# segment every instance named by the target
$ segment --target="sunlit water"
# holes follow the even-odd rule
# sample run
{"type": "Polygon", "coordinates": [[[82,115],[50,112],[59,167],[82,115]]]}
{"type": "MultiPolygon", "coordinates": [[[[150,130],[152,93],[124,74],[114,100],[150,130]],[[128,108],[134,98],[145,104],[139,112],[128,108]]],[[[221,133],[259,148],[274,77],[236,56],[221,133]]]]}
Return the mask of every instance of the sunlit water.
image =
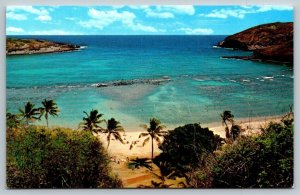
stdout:
{"type": "Polygon", "coordinates": [[[18,112],[18,108],[23,107],[26,101],[31,101],[40,107],[42,99],[47,98],[55,99],[61,112],[57,118],[50,117],[50,125],[65,126],[77,128],[84,115],[82,111],[88,111],[96,109],[103,113],[105,119],[115,117],[127,130],[138,130],[140,124],[148,122],[150,117],[157,117],[165,124],[172,126],[196,122],[207,123],[220,121],[220,113],[226,109],[231,110],[237,118],[277,115],[281,114],[289,110],[289,105],[293,105],[293,70],[288,66],[232,59],[222,59],[221,56],[240,55],[247,55],[251,53],[212,47],[218,42],[223,40],[225,36],[30,36],[34,38],[71,43],[84,46],[80,51],[35,55],[7,56],[7,110],[11,112],[18,112]],[[145,83],[137,83],[132,85],[97,88],[95,83],[107,83],[117,81],[122,79],[127,80],[140,79],[138,80],[158,79],[168,78],[172,80],[156,85],[145,83]]]}

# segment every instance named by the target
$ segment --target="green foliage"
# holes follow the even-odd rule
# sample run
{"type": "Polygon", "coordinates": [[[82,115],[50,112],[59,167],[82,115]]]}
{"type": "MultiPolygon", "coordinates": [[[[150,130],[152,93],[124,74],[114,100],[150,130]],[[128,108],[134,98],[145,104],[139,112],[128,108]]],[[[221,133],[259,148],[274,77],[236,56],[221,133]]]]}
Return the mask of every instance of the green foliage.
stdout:
{"type": "Polygon", "coordinates": [[[40,120],[41,115],[41,111],[39,108],[35,108],[35,105],[30,102],[27,102],[24,107],[24,109],[22,109],[20,108],[19,110],[21,114],[19,115],[23,118],[21,119],[25,119],[28,125],[30,122],[34,122],[36,120],[40,120]]]}
{"type": "Polygon", "coordinates": [[[8,129],[10,129],[17,128],[20,124],[21,122],[19,116],[15,114],[13,114],[9,112],[7,112],[6,115],[6,124],[8,129]]]}
{"type": "Polygon", "coordinates": [[[42,102],[43,107],[40,109],[41,111],[42,116],[44,113],[45,120],[46,118],[47,128],[48,126],[48,117],[49,115],[53,116],[57,116],[58,114],[58,112],[60,112],[58,108],[56,103],[52,100],[43,99],[45,100],[43,101],[42,102]]]}
{"type": "Polygon", "coordinates": [[[168,135],[164,136],[164,142],[158,147],[163,151],[159,156],[155,158],[154,163],[160,165],[163,163],[168,165],[164,166],[169,168],[165,171],[170,173],[175,170],[180,174],[177,175],[183,175],[188,171],[192,170],[196,166],[203,163],[206,156],[216,150],[221,143],[221,138],[215,135],[207,128],[203,128],[198,124],[189,124],[184,126],[175,128],[172,132],[170,130],[168,135]]]}
{"type": "Polygon", "coordinates": [[[235,123],[234,119],[234,115],[231,112],[231,111],[226,110],[221,114],[220,115],[222,119],[222,124],[224,125],[225,123],[225,136],[227,140],[225,141],[230,142],[231,142],[237,139],[240,134],[242,130],[241,126],[234,124],[235,123]],[[231,123],[231,127],[228,126],[227,122],[231,123]]]}
{"type": "Polygon", "coordinates": [[[69,129],[58,129],[50,130],[43,128],[38,128],[34,126],[29,126],[28,128],[18,129],[18,131],[7,138],[7,186],[10,188],[97,188],[120,187],[122,182],[110,175],[110,171],[108,166],[109,160],[100,141],[90,133],[85,131],[76,131],[69,129]]]}
{"type": "Polygon", "coordinates": [[[251,188],[292,187],[293,183],[293,124],[290,119],[284,121],[281,123],[271,123],[262,131],[262,135],[255,137],[249,137],[239,138],[235,144],[227,146],[222,154],[217,158],[217,162],[213,170],[213,187],[218,187],[222,188],[226,187],[231,188],[241,187],[246,188],[251,188]]]}
{"type": "Polygon", "coordinates": [[[107,149],[108,149],[110,142],[111,134],[116,140],[120,141],[123,145],[124,143],[124,142],[121,136],[120,132],[125,132],[124,128],[121,126],[119,121],[117,121],[113,118],[112,118],[107,121],[107,129],[103,130],[103,132],[108,134],[107,136],[108,146],[107,144],[107,149]]]}
{"type": "Polygon", "coordinates": [[[83,131],[84,130],[97,133],[103,130],[99,125],[100,123],[104,122],[104,120],[100,118],[104,115],[102,114],[98,114],[98,110],[92,110],[89,115],[85,110],[84,112],[86,115],[86,117],[83,117],[83,123],[82,121],[81,126],[83,127],[83,131]]]}
{"type": "Polygon", "coordinates": [[[163,130],[165,127],[165,126],[161,124],[161,121],[155,118],[151,118],[150,120],[150,124],[149,128],[146,124],[141,125],[146,131],[147,129],[147,133],[141,133],[138,138],[147,137],[143,142],[143,146],[148,143],[151,138],[151,153],[152,151],[151,159],[153,162],[153,158],[154,154],[153,155],[154,149],[153,140],[155,140],[160,146],[161,142],[160,137],[164,136],[167,132],[163,130]]]}

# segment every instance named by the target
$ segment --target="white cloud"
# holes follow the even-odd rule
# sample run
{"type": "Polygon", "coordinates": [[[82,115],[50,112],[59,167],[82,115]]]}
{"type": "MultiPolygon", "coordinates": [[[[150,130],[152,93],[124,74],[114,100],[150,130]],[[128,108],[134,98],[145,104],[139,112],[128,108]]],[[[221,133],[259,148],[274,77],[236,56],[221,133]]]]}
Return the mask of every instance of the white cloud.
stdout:
{"type": "Polygon", "coordinates": [[[41,15],[35,18],[36,20],[45,21],[49,21],[53,19],[48,15],[41,15]]]}
{"type": "Polygon", "coordinates": [[[88,14],[91,18],[90,20],[86,21],[80,21],[79,24],[84,27],[89,28],[96,28],[101,30],[105,27],[115,22],[120,22],[124,25],[135,31],[156,32],[160,31],[151,26],[148,26],[137,23],[135,23],[134,18],[135,20],[136,16],[134,13],[126,11],[120,12],[116,10],[104,11],[97,10],[93,8],[88,10],[88,14]]]}
{"type": "Polygon", "coordinates": [[[257,8],[257,12],[265,12],[274,10],[277,11],[289,11],[293,10],[293,7],[291,6],[279,6],[281,5],[277,6],[266,5],[264,6],[257,6],[258,10],[257,8]]]}
{"type": "Polygon", "coordinates": [[[158,18],[165,19],[169,18],[173,18],[176,16],[173,14],[180,14],[193,15],[195,14],[195,10],[194,6],[188,5],[175,5],[157,6],[145,6],[141,5],[143,6],[128,6],[129,8],[137,10],[142,10],[146,15],[146,17],[158,18]]]}
{"type": "Polygon", "coordinates": [[[195,14],[195,10],[194,6],[190,5],[167,5],[165,6],[156,6],[156,8],[157,10],[168,11],[180,14],[194,15],[195,14]]]}
{"type": "Polygon", "coordinates": [[[174,18],[174,14],[169,12],[164,12],[158,13],[160,12],[154,12],[154,11],[150,9],[145,11],[146,13],[146,17],[159,18],[165,19],[170,18],[174,18]]]}
{"type": "Polygon", "coordinates": [[[199,16],[211,18],[221,18],[225,19],[229,17],[233,17],[242,19],[248,14],[252,14],[265,12],[272,11],[289,11],[293,10],[293,7],[289,6],[275,6],[265,5],[263,6],[240,6],[239,8],[231,9],[233,8],[220,9],[216,9],[207,14],[199,14],[199,16]]]}
{"type": "Polygon", "coordinates": [[[13,12],[8,12],[6,15],[7,18],[15,20],[27,20],[27,16],[23,14],[17,14],[13,12]]]}
{"type": "Polygon", "coordinates": [[[92,19],[91,19],[87,21],[80,21],[79,24],[87,28],[97,28],[102,30],[105,27],[117,21],[119,21],[125,24],[131,23],[132,21],[136,16],[132,13],[127,11],[119,12],[115,10],[105,11],[100,11],[93,8],[91,9],[89,9],[88,14],[92,19]]]}
{"type": "Polygon", "coordinates": [[[81,33],[68,31],[62,30],[56,29],[58,30],[50,30],[36,31],[30,32],[26,34],[33,35],[79,35],[83,33],[81,33]]]}
{"type": "Polygon", "coordinates": [[[7,33],[21,33],[25,31],[21,28],[10,26],[11,27],[7,27],[6,30],[7,33]]]}
{"type": "Polygon", "coordinates": [[[210,35],[214,33],[214,31],[212,29],[208,28],[198,28],[194,29],[190,28],[181,28],[177,30],[182,31],[186,32],[185,33],[185,34],[192,35],[210,35]]]}
{"type": "Polygon", "coordinates": [[[212,18],[221,18],[225,19],[229,17],[233,17],[242,19],[243,18],[246,16],[244,15],[248,13],[248,11],[241,9],[216,9],[211,12],[212,13],[206,14],[200,14],[200,16],[202,16],[212,18]]]}
{"type": "Polygon", "coordinates": [[[159,31],[155,28],[151,26],[148,26],[137,23],[138,24],[131,23],[133,24],[129,24],[129,26],[132,30],[137,31],[152,32],[157,32],[159,31]]]}
{"type": "Polygon", "coordinates": [[[19,12],[26,12],[35,15],[37,15],[36,20],[44,21],[48,21],[52,19],[50,15],[48,10],[44,8],[36,8],[32,6],[9,6],[8,8],[7,6],[7,11],[10,12],[14,13],[19,12]]]}
{"type": "Polygon", "coordinates": [[[138,10],[142,9],[141,10],[147,9],[151,6],[144,5],[141,5],[137,6],[127,6],[132,9],[138,10]]]}

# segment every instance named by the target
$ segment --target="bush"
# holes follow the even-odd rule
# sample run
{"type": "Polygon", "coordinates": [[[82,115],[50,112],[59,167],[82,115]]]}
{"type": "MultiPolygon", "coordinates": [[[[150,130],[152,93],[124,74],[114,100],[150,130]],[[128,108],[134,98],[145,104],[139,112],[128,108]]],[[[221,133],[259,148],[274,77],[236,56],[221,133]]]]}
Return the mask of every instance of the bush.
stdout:
{"type": "Polygon", "coordinates": [[[81,131],[77,131],[69,129],[58,129],[50,130],[33,126],[27,128],[10,130],[18,133],[9,133],[7,139],[7,186],[10,188],[106,188],[121,187],[121,182],[112,176],[110,174],[108,166],[109,160],[107,155],[104,150],[100,141],[89,132],[81,131]]]}
{"type": "Polygon", "coordinates": [[[185,176],[185,173],[195,167],[204,162],[206,156],[211,153],[219,147],[221,143],[222,139],[218,135],[214,135],[212,131],[207,128],[203,128],[198,124],[189,124],[182,127],[178,127],[171,131],[164,137],[164,141],[159,147],[162,151],[162,153],[154,159],[154,163],[160,167],[160,164],[165,164],[168,169],[165,169],[164,172],[170,172],[174,171],[178,172],[180,176],[185,176]]]}
{"type": "Polygon", "coordinates": [[[224,187],[233,188],[239,187],[246,188],[267,188],[292,187],[293,183],[293,124],[289,118],[289,121],[285,120],[281,123],[270,123],[267,128],[263,129],[261,136],[255,137],[249,137],[239,138],[237,143],[225,148],[224,153],[219,156],[213,170],[213,187],[226,188],[224,187]]]}

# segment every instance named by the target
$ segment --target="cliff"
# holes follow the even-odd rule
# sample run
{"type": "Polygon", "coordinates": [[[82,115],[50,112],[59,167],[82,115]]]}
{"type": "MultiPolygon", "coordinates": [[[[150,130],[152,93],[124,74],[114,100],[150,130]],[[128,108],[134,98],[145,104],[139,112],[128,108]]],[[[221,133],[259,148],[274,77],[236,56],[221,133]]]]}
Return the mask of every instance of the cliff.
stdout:
{"type": "Polygon", "coordinates": [[[265,24],[253,27],[225,38],[225,40],[219,43],[218,42],[218,46],[226,48],[231,48],[244,50],[249,51],[253,51],[253,55],[247,57],[235,56],[231,56],[231,58],[247,59],[274,62],[288,63],[291,64],[293,63],[293,22],[282,23],[276,22],[278,23],[273,23],[265,24]]]}

